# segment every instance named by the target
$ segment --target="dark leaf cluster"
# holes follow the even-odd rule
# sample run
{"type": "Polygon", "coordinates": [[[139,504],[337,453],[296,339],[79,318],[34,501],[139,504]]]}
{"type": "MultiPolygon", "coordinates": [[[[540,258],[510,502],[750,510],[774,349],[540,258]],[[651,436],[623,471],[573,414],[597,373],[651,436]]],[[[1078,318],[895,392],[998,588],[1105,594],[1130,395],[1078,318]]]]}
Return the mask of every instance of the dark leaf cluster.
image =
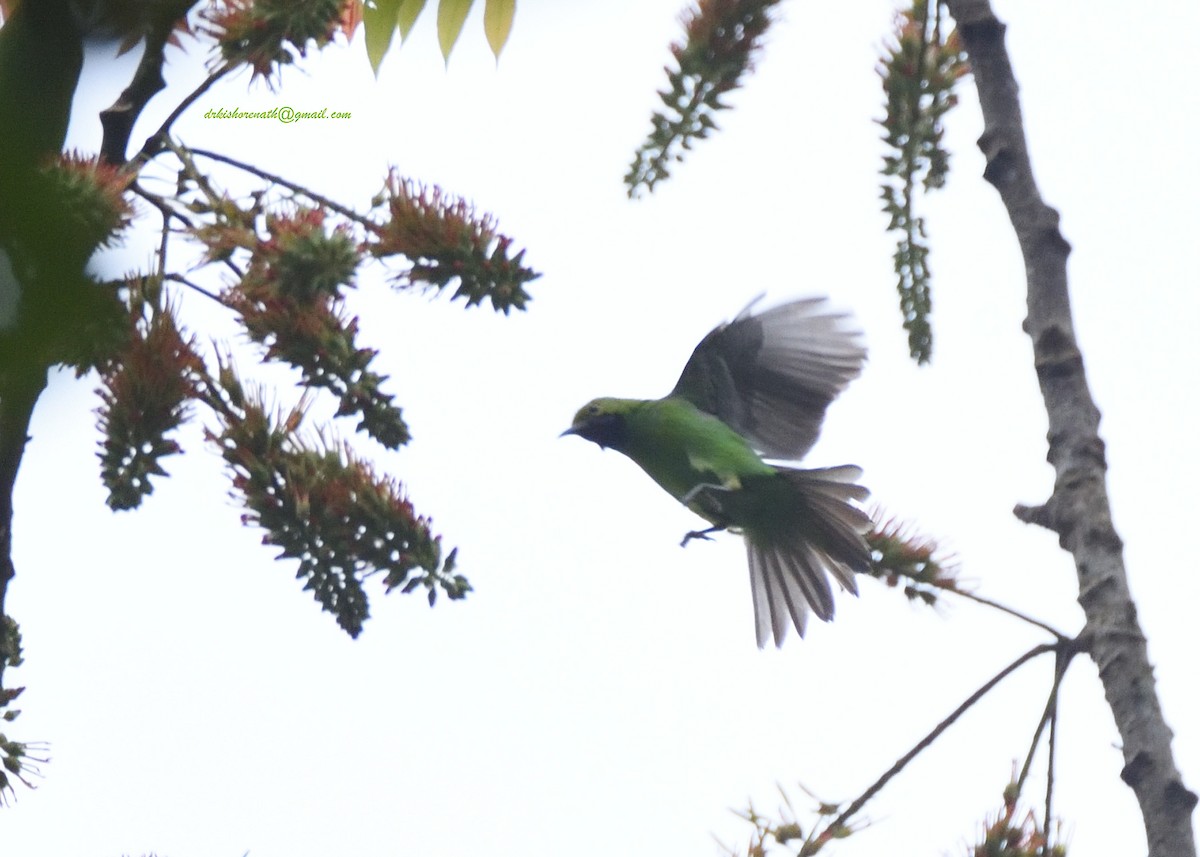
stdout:
{"type": "Polygon", "coordinates": [[[11,617],[4,616],[0,618],[0,662],[6,667],[18,667],[23,661],[21,637],[19,626],[11,617]]]}
{"type": "Polygon", "coordinates": [[[427,188],[396,174],[393,170],[376,202],[386,207],[388,216],[385,222],[373,225],[371,238],[365,247],[376,257],[402,256],[408,260],[408,267],[395,278],[401,287],[425,283],[440,290],[454,282],[458,283],[452,298],[464,298],[470,307],[489,299],[494,308],[507,314],[513,308],[523,310],[530,298],[523,286],[541,275],[523,265],[524,250],[511,254],[513,240],[497,231],[497,224],[491,215],[477,213],[473,205],[461,198],[446,194],[436,186],[427,188]]]}
{"type": "MultiPolygon", "coordinates": [[[[26,757],[26,745],[8,739],[4,733],[0,731],[0,753],[4,770],[0,770],[0,804],[4,803],[5,797],[11,786],[5,770],[19,777],[25,764],[29,761],[26,757]]],[[[6,615],[0,615],[0,671],[9,667],[19,667],[23,661],[20,629],[16,621],[6,615]]],[[[4,711],[0,718],[5,722],[13,722],[20,714],[20,709],[8,708],[21,694],[25,688],[0,688],[0,711],[4,711]]]]}
{"type": "Polygon", "coordinates": [[[304,418],[304,402],[286,414],[272,415],[256,396],[246,391],[227,362],[219,372],[222,428],[208,434],[230,467],[235,497],[248,509],[242,520],[265,530],[263,542],[281,548],[278,558],[299,561],[298,576],[320,605],[335,616],[339,626],[356,638],[370,612],[363,582],[368,575],[382,574],[388,591],[400,586],[405,593],[425,585],[432,606],[438,588],[452,599],[461,599],[472,589],[466,579],[454,571],[455,551],[443,560],[440,537],[432,535],[428,518],[416,514],[397,481],[377,475],[345,445],[307,444],[298,433],[304,418]]]}
{"type": "MultiPolygon", "coordinates": [[[[40,765],[50,761],[45,754],[46,748],[44,744],[34,744],[10,740],[4,733],[0,733],[0,804],[4,804],[8,795],[12,790],[12,779],[16,779],[28,788],[33,788],[31,778],[41,776],[40,765]]],[[[0,691],[0,707],[5,706],[19,695],[22,688],[0,691]]],[[[5,720],[12,720],[8,715],[18,713],[14,711],[6,713],[5,720]]]]}
{"type": "Polygon", "coordinates": [[[639,149],[624,181],[631,198],[641,190],[653,191],[655,185],[669,176],[671,164],[682,160],[695,141],[706,138],[717,127],[713,115],[729,106],[721,98],[741,85],[742,78],[752,70],[754,57],[771,22],[770,12],[779,0],[700,0],[684,16],[685,39],[670,48],[677,67],[667,67],[668,88],[658,93],[666,110],[653,113],[651,134],[639,149]]]}
{"type": "Polygon", "coordinates": [[[928,263],[928,247],[924,219],[915,212],[918,188],[928,191],[943,187],[948,172],[949,156],[942,145],[944,117],[958,103],[953,87],[968,70],[967,59],[955,31],[943,37],[939,2],[915,1],[912,8],[898,15],[892,44],[887,45],[878,67],[885,95],[884,139],[889,151],[884,157],[882,192],[883,208],[889,219],[888,229],[900,232],[893,258],[903,326],[906,331],[911,356],[920,363],[928,362],[932,356],[931,301],[931,279],[928,263]]]}
{"type": "MultiPolygon", "coordinates": [[[[0,806],[4,803],[12,785],[8,775],[12,774],[28,786],[24,774],[37,772],[36,764],[43,760],[28,756],[28,745],[10,739],[0,731],[0,806]]],[[[20,630],[17,622],[5,614],[0,619],[0,669],[20,666],[23,661],[20,630]]],[[[2,718],[3,722],[13,722],[19,715],[21,710],[8,707],[23,693],[24,687],[0,688],[0,708],[3,712],[2,718]]]]}

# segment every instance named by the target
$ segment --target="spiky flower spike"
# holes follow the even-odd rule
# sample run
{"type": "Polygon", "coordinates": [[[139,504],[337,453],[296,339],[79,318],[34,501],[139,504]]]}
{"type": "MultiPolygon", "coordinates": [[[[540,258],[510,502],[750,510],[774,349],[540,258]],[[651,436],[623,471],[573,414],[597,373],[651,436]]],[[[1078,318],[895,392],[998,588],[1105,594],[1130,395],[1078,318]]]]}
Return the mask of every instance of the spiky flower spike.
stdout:
{"type": "Polygon", "coordinates": [[[343,9],[347,0],[227,0],[223,0],[205,13],[211,25],[207,32],[217,39],[224,60],[231,64],[245,63],[253,69],[253,73],[270,81],[280,66],[294,62],[297,56],[304,56],[310,42],[314,42],[318,49],[329,43],[342,25],[343,9]]]}
{"type": "Polygon", "coordinates": [[[401,586],[406,593],[425,585],[432,606],[438,588],[453,600],[461,599],[472,589],[466,579],[455,571],[455,551],[443,559],[440,538],[432,535],[430,519],[417,515],[397,481],[376,475],[369,464],[355,456],[347,445],[323,441],[307,444],[299,433],[307,403],[303,401],[287,413],[270,413],[258,394],[245,389],[226,359],[219,369],[222,429],[207,436],[217,445],[230,468],[235,497],[250,510],[242,519],[265,530],[263,542],[281,548],[278,558],[296,559],[304,586],[353,638],[358,635],[369,613],[363,579],[382,572],[387,590],[401,586]]]}
{"type": "Polygon", "coordinates": [[[923,217],[914,213],[918,183],[927,191],[942,187],[948,171],[949,154],[942,148],[943,118],[958,103],[953,86],[970,68],[955,30],[944,36],[941,25],[941,3],[916,0],[911,9],[897,15],[893,44],[887,46],[878,66],[886,98],[886,116],[879,121],[885,130],[885,141],[890,151],[885,156],[881,194],[891,230],[901,232],[893,258],[904,330],[908,333],[910,354],[919,364],[929,361],[932,351],[930,275],[927,263],[928,251],[923,217]]]}
{"type": "Polygon", "coordinates": [[[101,161],[96,156],[86,157],[77,151],[63,155],[42,170],[48,180],[46,191],[54,196],[59,210],[69,219],[64,226],[79,243],[92,249],[112,245],[132,220],[133,209],[125,194],[132,182],[133,175],[101,161]]]}
{"type": "Polygon", "coordinates": [[[751,71],[754,57],[772,20],[769,13],[779,0],[698,0],[697,4],[684,15],[685,40],[671,45],[671,52],[677,64],[675,69],[667,68],[668,90],[658,92],[666,111],[652,114],[652,133],[639,149],[624,180],[631,198],[643,189],[650,193],[656,184],[669,176],[671,163],[681,161],[696,140],[703,139],[717,127],[713,117],[716,112],[728,108],[722,97],[741,85],[742,78],[751,71]]]}
{"type": "Polygon", "coordinates": [[[323,209],[297,207],[285,214],[265,215],[265,237],[237,226],[236,219],[227,227],[226,238],[247,241],[252,258],[244,276],[222,292],[222,301],[238,312],[251,339],[267,348],[267,359],[284,361],[300,370],[307,385],[326,389],[340,398],[337,416],[361,415],[359,427],[389,449],[409,442],[409,430],[391,396],[381,389],[386,378],[370,368],[377,351],[357,346],[358,321],[345,313],[342,292],[353,284],[361,255],[347,228],[326,229],[323,209]]]}
{"type": "Polygon", "coordinates": [[[198,393],[198,380],[204,372],[204,364],[195,351],[193,341],[182,334],[171,305],[147,300],[147,293],[161,294],[142,278],[128,282],[129,310],[127,338],[112,360],[102,368],[99,394],[103,405],[97,410],[103,437],[99,454],[102,466],[102,481],[109,492],[108,505],[115,510],[134,509],[154,490],[149,477],[166,475],[160,460],[181,451],[179,444],[169,436],[186,420],[189,405],[198,393]]]}
{"type": "Polygon", "coordinates": [[[376,226],[366,249],[376,257],[403,256],[408,260],[408,267],[397,275],[396,282],[400,287],[426,283],[440,290],[456,280],[459,284],[452,298],[463,298],[473,307],[488,298],[494,308],[507,314],[511,308],[523,309],[530,298],[523,286],[541,275],[522,264],[524,249],[511,255],[512,239],[499,233],[494,218],[488,214],[478,214],[470,202],[445,193],[439,188],[422,186],[391,171],[377,202],[387,208],[388,220],[376,226]]]}
{"type": "MultiPolygon", "coordinates": [[[[871,566],[868,573],[892,587],[903,585],[903,592],[910,600],[919,601],[932,606],[937,603],[939,591],[960,591],[956,567],[952,559],[941,555],[937,544],[932,539],[917,534],[908,524],[893,518],[877,525],[866,537],[872,552],[871,566]]],[[[871,519],[879,520],[877,511],[871,519]]]]}

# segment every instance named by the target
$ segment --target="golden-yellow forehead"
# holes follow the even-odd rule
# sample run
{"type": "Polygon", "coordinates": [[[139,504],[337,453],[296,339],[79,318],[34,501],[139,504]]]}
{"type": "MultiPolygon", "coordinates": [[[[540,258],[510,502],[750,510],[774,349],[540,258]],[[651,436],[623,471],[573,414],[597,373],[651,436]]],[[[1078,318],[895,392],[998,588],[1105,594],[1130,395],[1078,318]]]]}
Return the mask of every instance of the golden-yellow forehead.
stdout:
{"type": "Polygon", "coordinates": [[[590,401],[578,410],[573,418],[572,425],[574,427],[584,424],[598,416],[611,413],[616,413],[624,410],[621,406],[623,400],[609,397],[602,397],[590,401]]]}

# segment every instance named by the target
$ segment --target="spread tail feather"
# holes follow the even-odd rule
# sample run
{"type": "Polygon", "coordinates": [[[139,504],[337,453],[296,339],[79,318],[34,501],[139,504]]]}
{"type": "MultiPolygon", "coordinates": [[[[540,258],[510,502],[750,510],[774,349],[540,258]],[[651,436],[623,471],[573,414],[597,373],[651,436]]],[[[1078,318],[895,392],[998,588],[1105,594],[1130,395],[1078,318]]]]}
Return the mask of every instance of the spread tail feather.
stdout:
{"type": "Polygon", "coordinates": [[[795,524],[768,536],[761,533],[748,533],[746,538],[758,644],[761,649],[773,635],[776,646],[782,646],[790,621],[803,637],[809,611],[826,622],[834,616],[834,602],[828,574],[832,574],[842,588],[857,594],[853,573],[868,571],[871,552],[863,536],[873,528],[869,517],[851,502],[865,500],[870,493],[856,482],[862,469],[851,465],[837,467],[808,470],[776,468],[794,490],[799,505],[795,524]]]}

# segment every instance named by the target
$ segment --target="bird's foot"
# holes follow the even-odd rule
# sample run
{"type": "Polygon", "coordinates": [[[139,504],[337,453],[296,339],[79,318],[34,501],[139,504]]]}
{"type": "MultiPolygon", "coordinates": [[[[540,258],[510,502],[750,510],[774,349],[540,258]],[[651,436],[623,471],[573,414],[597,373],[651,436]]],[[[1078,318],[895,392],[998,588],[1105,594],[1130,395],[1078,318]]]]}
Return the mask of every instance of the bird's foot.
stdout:
{"type": "Polygon", "coordinates": [[[703,494],[712,496],[715,500],[715,492],[727,492],[732,490],[724,486],[718,484],[708,483],[702,483],[696,485],[687,492],[680,500],[683,505],[691,507],[692,501],[703,494]]]}
{"type": "Polygon", "coordinates": [[[685,534],[680,544],[681,547],[685,547],[690,541],[694,539],[710,541],[712,540],[710,533],[723,531],[727,528],[722,525],[717,525],[698,531],[691,531],[685,534]]]}

